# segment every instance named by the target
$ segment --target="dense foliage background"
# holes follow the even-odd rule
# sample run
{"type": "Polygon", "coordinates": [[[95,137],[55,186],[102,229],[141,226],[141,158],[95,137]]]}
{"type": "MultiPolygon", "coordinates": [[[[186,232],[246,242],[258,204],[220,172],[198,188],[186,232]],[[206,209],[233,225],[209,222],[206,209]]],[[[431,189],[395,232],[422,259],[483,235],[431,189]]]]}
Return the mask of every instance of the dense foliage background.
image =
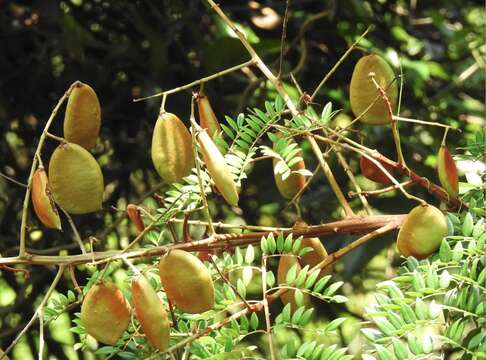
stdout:
{"type": "MultiPolygon", "coordinates": [[[[102,127],[100,139],[94,153],[102,166],[106,187],[103,212],[74,218],[83,238],[94,235],[108,240],[95,248],[119,249],[136,230],[124,220],[115,223],[128,202],[134,202],[156,185],[162,193],[166,189],[153,169],[149,153],[151,135],[160,105],[160,99],[134,103],[132,99],[175,87],[247,60],[246,51],[204,2],[183,0],[163,1],[73,1],[20,1],[0,2],[0,172],[22,182],[26,181],[38,137],[56,101],[74,80],[81,80],[95,88],[102,105],[102,127]]],[[[372,23],[375,27],[315,98],[317,110],[331,100],[334,109],[343,109],[336,121],[346,122],[352,118],[348,100],[348,85],[355,62],[366,50],[383,54],[399,73],[399,58],[403,66],[403,95],[401,112],[404,116],[453,125],[463,132],[450,132],[447,143],[455,154],[484,126],[485,11],[480,1],[349,1],[291,1],[282,73],[287,90],[298,99],[298,94],[288,75],[291,70],[305,91],[310,93],[354,40],[372,23]]],[[[336,277],[346,282],[342,291],[351,299],[347,305],[325,305],[320,308],[314,327],[339,315],[351,318],[337,340],[357,354],[362,350],[362,340],[356,336],[356,324],[363,319],[363,305],[372,294],[376,283],[392,276],[401,261],[394,249],[393,236],[388,236],[356,250],[335,266],[336,277]]],[[[271,163],[262,161],[255,165],[243,187],[239,214],[232,213],[218,198],[212,205],[217,216],[225,221],[264,225],[291,225],[296,216],[274,187],[271,163]]],[[[265,62],[278,72],[284,1],[220,1],[221,6],[242,28],[265,62]]],[[[34,269],[29,280],[8,271],[0,272],[0,347],[7,346],[30,317],[39,295],[45,293],[54,270],[39,267],[34,269]]],[[[256,72],[234,73],[206,84],[205,89],[218,116],[235,116],[250,106],[262,106],[264,101],[276,97],[272,86],[256,72]]],[[[436,153],[443,135],[440,128],[403,123],[400,127],[404,151],[410,168],[437,182],[435,171],[436,153]]],[[[4,256],[16,254],[24,188],[0,178],[0,253],[4,256]]],[[[319,175],[302,199],[302,214],[308,223],[314,224],[339,218],[338,204],[323,176],[319,175]]],[[[28,246],[31,253],[54,254],[78,251],[67,233],[45,230],[31,215],[28,246]]],[[[64,315],[48,327],[46,338],[48,352],[58,358],[78,358],[71,346],[77,341],[76,334],[67,333],[69,315],[64,315]]],[[[394,149],[389,129],[361,127],[363,142],[393,157],[394,149]]],[[[378,213],[406,213],[414,204],[398,194],[369,199],[378,213]]],[[[187,121],[190,109],[190,93],[186,91],[169,97],[166,108],[187,121]]],[[[14,358],[25,359],[35,353],[36,330],[30,332],[16,350],[14,358]]],[[[328,250],[333,251],[351,240],[345,236],[324,239],[328,250]]],[[[329,161],[345,190],[349,190],[347,177],[332,157],[329,161]]],[[[414,188],[413,192],[433,203],[438,204],[424,189],[414,188]]],[[[306,153],[306,167],[313,170],[318,162],[306,153]]],[[[57,289],[65,294],[72,285],[67,278],[57,289]]],[[[46,160],[57,143],[50,141],[43,152],[46,160]]],[[[355,154],[349,154],[350,165],[358,173],[358,163],[355,154]]],[[[62,134],[62,121],[57,121],[51,129],[54,134],[62,134]]],[[[360,177],[360,184],[368,190],[376,186],[360,177]]],[[[87,275],[81,267],[77,279],[83,284],[87,275]]],[[[148,198],[143,205],[154,208],[157,204],[148,198]]],[[[358,200],[351,202],[359,209],[358,200]]]]}

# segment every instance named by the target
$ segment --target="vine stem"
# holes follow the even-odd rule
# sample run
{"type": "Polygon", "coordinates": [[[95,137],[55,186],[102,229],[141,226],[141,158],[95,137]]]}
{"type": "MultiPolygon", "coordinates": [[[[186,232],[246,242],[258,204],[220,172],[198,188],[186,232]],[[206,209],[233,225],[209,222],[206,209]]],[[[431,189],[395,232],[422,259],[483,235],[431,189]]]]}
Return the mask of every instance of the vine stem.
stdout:
{"type": "MultiPolygon", "coordinates": [[[[254,63],[260,70],[263,74],[273,85],[279,94],[284,100],[288,108],[293,116],[297,116],[301,114],[284,88],[280,79],[276,77],[262,60],[248,41],[245,36],[234,24],[213,0],[206,0],[211,7],[226,24],[232,29],[239,39],[241,43],[246,49],[250,55],[254,63]]],[[[329,166],[322,155],[322,153],[315,139],[311,136],[306,136],[312,147],[313,151],[319,162],[328,181],[340,204],[343,208],[347,217],[355,216],[353,211],[349,205],[334,176],[329,166]]]]}
{"type": "Polygon", "coordinates": [[[42,149],[50,127],[64,101],[68,98],[73,89],[82,83],[76,80],[68,89],[58,101],[47,121],[39,140],[32,162],[30,173],[27,182],[27,187],[23,203],[20,231],[19,258],[25,258],[26,254],[25,248],[26,246],[26,234],[28,211],[30,200],[31,187],[32,183],[32,178],[38,163],[38,157],[40,157],[42,149]]]}
{"type": "Polygon", "coordinates": [[[29,321],[23,328],[14,340],[5,350],[3,355],[0,355],[0,360],[4,358],[13,348],[19,341],[22,337],[34,323],[38,317],[42,312],[43,307],[44,307],[61,278],[66,266],[67,265],[61,264],[59,267],[58,271],[49,288],[34,313],[32,317],[29,321]]]}
{"type": "MultiPolygon", "coordinates": [[[[280,227],[273,227],[253,225],[230,224],[219,222],[213,222],[213,226],[218,228],[235,229],[240,229],[254,231],[288,231],[292,228],[280,227]]],[[[186,222],[190,225],[208,226],[209,224],[208,222],[199,220],[189,220],[186,222]]],[[[169,222],[184,223],[184,219],[173,218],[169,220],[169,222]]]]}
{"type": "Polygon", "coordinates": [[[192,88],[192,87],[197,85],[214,79],[249,66],[254,65],[254,60],[252,59],[245,62],[205,77],[192,82],[185,85],[161,92],[145,97],[133,99],[133,102],[138,102],[162,96],[166,96],[175,93],[192,88]]]}

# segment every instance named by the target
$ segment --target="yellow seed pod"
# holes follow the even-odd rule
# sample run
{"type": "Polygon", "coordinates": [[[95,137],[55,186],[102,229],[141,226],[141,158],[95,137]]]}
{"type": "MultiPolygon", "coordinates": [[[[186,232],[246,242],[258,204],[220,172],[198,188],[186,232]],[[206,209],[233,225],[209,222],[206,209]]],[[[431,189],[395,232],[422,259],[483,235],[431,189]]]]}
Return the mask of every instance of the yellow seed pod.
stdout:
{"type": "Polygon", "coordinates": [[[176,115],[165,112],[160,114],[155,126],[153,133],[151,152],[152,161],[157,172],[163,180],[169,183],[178,182],[184,177],[189,175],[194,165],[194,158],[191,135],[186,127],[176,115]]]}
{"type": "MultiPolygon", "coordinates": [[[[279,263],[277,273],[277,280],[279,285],[286,283],[286,277],[289,270],[297,263],[297,272],[300,272],[302,268],[296,256],[292,255],[282,255],[279,260],[279,263]]],[[[295,300],[295,290],[288,290],[279,296],[284,305],[291,304],[291,312],[295,312],[299,307],[295,300]]],[[[304,298],[303,305],[309,307],[311,303],[309,294],[304,293],[303,300],[304,298]]]]}
{"type": "Polygon", "coordinates": [[[208,171],[218,190],[222,195],[228,204],[232,206],[237,206],[239,199],[238,190],[226,161],[214,142],[207,133],[206,130],[202,130],[197,134],[197,139],[203,156],[204,162],[208,171]]]}
{"type": "MultiPolygon", "coordinates": [[[[301,244],[301,248],[309,247],[314,249],[302,256],[301,261],[303,266],[309,265],[309,269],[311,269],[318,264],[323,261],[329,256],[326,249],[318,237],[303,237],[301,244]]],[[[293,230],[306,230],[308,226],[301,218],[294,223],[293,230]]],[[[332,272],[332,265],[328,265],[320,271],[319,278],[329,274],[332,272]]]]}
{"type": "Polygon", "coordinates": [[[166,351],[168,347],[170,336],[170,325],[167,313],[162,302],[155,291],[147,280],[143,275],[139,275],[132,278],[131,290],[132,294],[132,299],[136,316],[140,323],[147,338],[152,345],[162,352],[166,351]]]}
{"type": "Polygon", "coordinates": [[[399,231],[397,241],[397,246],[400,253],[404,256],[413,256],[418,259],[423,259],[428,257],[438,250],[443,239],[448,233],[448,228],[446,219],[442,212],[437,208],[431,205],[419,205],[411,210],[407,216],[399,231]]]}
{"type": "Polygon", "coordinates": [[[170,251],[161,257],[159,267],[161,282],[168,297],[182,311],[188,313],[201,313],[209,310],[214,307],[214,285],[209,271],[197,257],[188,252],[176,249],[170,251]]]}
{"type": "Polygon", "coordinates": [[[374,78],[381,88],[385,90],[393,112],[396,110],[398,95],[398,87],[396,81],[392,82],[395,76],[391,67],[384,59],[377,55],[372,54],[361,58],[356,65],[353,72],[350,85],[350,102],[351,108],[355,116],[359,116],[374,102],[376,97],[380,97],[376,102],[360,119],[363,123],[373,125],[383,125],[391,122],[386,103],[370,77],[370,73],[374,73],[374,78]]]}
{"type": "Polygon", "coordinates": [[[200,124],[201,127],[207,130],[210,136],[213,137],[215,133],[221,131],[221,128],[207,96],[202,94],[199,94],[196,99],[198,109],[200,124]]]}
{"type": "Polygon", "coordinates": [[[74,88],[69,96],[65,114],[64,125],[64,138],[68,141],[79,145],[89,150],[95,146],[99,133],[101,125],[101,110],[98,98],[94,90],[87,84],[81,83],[74,88]]]}
{"type": "Polygon", "coordinates": [[[70,214],[83,214],[97,211],[101,209],[104,186],[102,172],[95,158],[85,148],[73,143],[64,143],[57,147],[51,157],[49,165],[49,181],[55,202],[70,214]]]}
{"type": "Polygon", "coordinates": [[[54,202],[48,182],[48,178],[44,168],[39,168],[33,173],[32,182],[31,197],[35,213],[39,219],[45,226],[49,228],[61,230],[61,221],[56,207],[54,202]]]}
{"type": "Polygon", "coordinates": [[[115,284],[106,282],[101,282],[90,288],[83,301],[81,308],[81,320],[86,330],[86,332],[102,343],[110,345],[115,345],[127,328],[130,320],[130,307],[122,293],[115,284]]]}
{"type": "Polygon", "coordinates": [[[451,197],[457,197],[459,189],[458,176],[458,171],[455,162],[446,146],[442,145],[439,150],[438,155],[437,169],[440,182],[443,187],[451,197]]]}

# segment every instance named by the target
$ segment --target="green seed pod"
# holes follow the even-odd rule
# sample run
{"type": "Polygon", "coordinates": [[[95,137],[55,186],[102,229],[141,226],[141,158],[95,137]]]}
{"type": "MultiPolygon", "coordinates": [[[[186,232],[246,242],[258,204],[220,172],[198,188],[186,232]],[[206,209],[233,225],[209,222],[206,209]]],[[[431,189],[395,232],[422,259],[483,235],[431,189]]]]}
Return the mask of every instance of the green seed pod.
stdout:
{"type": "MultiPolygon", "coordinates": [[[[290,269],[297,263],[297,272],[300,272],[302,268],[296,256],[292,255],[282,255],[279,260],[278,268],[277,273],[277,280],[279,285],[285,284],[287,274],[290,269]]],[[[291,304],[291,313],[295,312],[299,307],[295,300],[295,290],[288,290],[279,296],[284,305],[291,304]]],[[[303,302],[306,307],[310,306],[311,302],[309,294],[304,293],[303,302]]]]}
{"type": "Polygon", "coordinates": [[[54,229],[61,230],[61,221],[58,212],[51,194],[51,191],[49,186],[47,174],[43,168],[38,168],[34,173],[32,180],[32,185],[31,196],[34,210],[38,218],[46,227],[54,229]]]}
{"type": "Polygon", "coordinates": [[[391,83],[395,77],[393,70],[386,61],[379,56],[372,54],[361,58],[356,65],[353,72],[350,85],[350,100],[351,108],[355,116],[359,116],[362,113],[374,102],[376,97],[380,97],[376,102],[360,119],[363,123],[373,125],[383,125],[391,122],[387,106],[379,91],[369,76],[370,73],[374,73],[374,78],[381,88],[385,90],[393,112],[395,111],[397,105],[398,95],[398,87],[396,82],[391,83]]]}
{"type": "Polygon", "coordinates": [[[419,205],[410,211],[400,229],[398,234],[397,245],[399,252],[404,256],[413,256],[418,259],[423,259],[428,257],[438,250],[443,239],[448,233],[448,228],[446,218],[440,210],[431,205],[419,205]]]}
{"type": "Polygon", "coordinates": [[[134,305],[136,317],[137,317],[147,338],[152,345],[162,352],[166,351],[168,347],[170,336],[170,326],[168,316],[163,304],[155,291],[147,280],[143,275],[132,277],[131,291],[132,289],[132,300],[134,305]]]}
{"type": "Polygon", "coordinates": [[[49,181],[55,202],[70,214],[83,214],[97,211],[101,209],[104,186],[103,181],[103,175],[97,162],[93,156],[84,148],[74,143],[64,143],[57,147],[51,157],[49,165],[49,181]]]}
{"type": "Polygon", "coordinates": [[[221,128],[207,96],[203,94],[199,94],[196,99],[198,109],[200,125],[202,128],[206,129],[211,137],[213,137],[215,133],[220,132],[221,128]]]}
{"type": "Polygon", "coordinates": [[[441,184],[448,194],[453,197],[457,197],[459,188],[458,179],[458,171],[455,162],[446,146],[442,145],[438,153],[438,160],[437,167],[439,179],[441,184]]]}
{"type": "Polygon", "coordinates": [[[74,88],[69,96],[65,114],[64,125],[64,138],[68,141],[79,145],[87,149],[91,149],[95,146],[99,133],[101,125],[101,110],[98,98],[94,90],[87,84],[81,83],[74,88]]]}
{"type": "Polygon", "coordinates": [[[130,321],[130,307],[122,293],[115,284],[102,282],[90,288],[83,301],[81,308],[81,320],[86,330],[86,332],[102,343],[110,345],[115,345],[127,328],[130,321]]]}
{"type": "Polygon", "coordinates": [[[232,206],[237,206],[239,199],[238,191],[229,168],[223,156],[213,141],[207,133],[206,130],[201,130],[197,136],[198,142],[203,156],[204,162],[208,171],[218,190],[222,195],[228,204],[232,206]]]}
{"type": "Polygon", "coordinates": [[[157,172],[163,180],[169,183],[178,182],[184,177],[189,175],[194,165],[194,158],[191,135],[182,121],[176,115],[165,112],[160,114],[155,126],[153,133],[151,152],[152,161],[157,172]]]}
{"type": "Polygon", "coordinates": [[[209,271],[197,257],[188,252],[176,249],[169,252],[161,257],[159,267],[161,282],[168,297],[179,309],[187,313],[201,313],[209,310],[214,307],[214,285],[209,271]]]}
{"type": "MultiPolygon", "coordinates": [[[[274,177],[277,188],[282,196],[288,199],[292,199],[305,185],[305,178],[303,175],[296,173],[291,174],[284,180],[281,173],[276,174],[275,169],[277,164],[279,160],[275,158],[273,159],[274,177]]],[[[303,159],[295,164],[291,167],[291,171],[295,171],[305,169],[305,164],[303,159]]],[[[297,156],[302,157],[302,153],[300,150],[297,156]]],[[[289,142],[290,145],[293,141],[291,138],[289,142]]],[[[276,143],[274,143],[274,150],[276,143]]]]}

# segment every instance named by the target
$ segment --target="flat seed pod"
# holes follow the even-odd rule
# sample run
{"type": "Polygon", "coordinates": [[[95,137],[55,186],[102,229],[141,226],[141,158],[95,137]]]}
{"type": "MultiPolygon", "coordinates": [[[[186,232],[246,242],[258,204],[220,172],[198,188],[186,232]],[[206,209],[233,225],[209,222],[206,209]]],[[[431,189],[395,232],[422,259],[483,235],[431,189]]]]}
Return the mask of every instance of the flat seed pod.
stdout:
{"type": "MultiPolygon", "coordinates": [[[[365,156],[361,155],[360,158],[360,169],[362,174],[368,179],[379,183],[388,185],[392,183],[392,182],[380,168],[365,156]]],[[[385,163],[381,162],[381,164],[389,173],[393,175],[393,167],[385,163]]]]}
{"type": "Polygon", "coordinates": [[[438,153],[438,160],[437,167],[439,179],[441,184],[448,194],[453,197],[457,197],[459,188],[458,179],[458,172],[456,164],[449,151],[447,147],[443,145],[440,149],[438,153]]]}
{"type": "Polygon", "coordinates": [[[57,204],[70,214],[83,214],[97,211],[101,209],[104,186],[102,172],[95,158],[85,148],[73,143],[64,143],[57,147],[51,157],[49,165],[49,182],[53,193],[53,197],[57,204]]]}
{"type": "MultiPolygon", "coordinates": [[[[279,285],[286,283],[286,277],[289,270],[297,263],[297,275],[301,270],[302,268],[296,256],[292,255],[282,255],[279,260],[277,272],[277,280],[279,285]]],[[[291,305],[291,312],[295,312],[299,307],[295,300],[295,290],[289,290],[279,296],[284,306],[290,303],[291,305]]],[[[311,303],[309,294],[304,293],[304,299],[303,303],[307,308],[311,303]]]]}
{"type": "Polygon", "coordinates": [[[35,213],[39,219],[45,226],[49,228],[61,230],[61,221],[51,193],[46,172],[43,168],[38,168],[34,173],[32,181],[31,197],[35,213]]]}
{"type": "MultiPolygon", "coordinates": [[[[276,173],[275,170],[276,166],[279,160],[275,158],[273,159],[274,177],[277,188],[282,196],[288,199],[292,199],[305,185],[305,177],[302,175],[297,173],[293,173],[284,180],[281,173],[276,173]]],[[[295,171],[305,169],[305,164],[303,159],[295,164],[291,167],[291,171],[295,171]]],[[[302,152],[300,152],[296,155],[302,157],[302,152]]],[[[290,139],[290,143],[294,142],[290,139]]],[[[274,147],[275,149],[275,142],[274,147]]]]}
{"type": "Polygon", "coordinates": [[[190,253],[175,249],[162,256],[160,260],[159,267],[161,282],[168,297],[182,311],[188,313],[201,313],[209,310],[214,307],[214,287],[210,272],[198,258],[190,253]]]}
{"type": "Polygon", "coordinates": [[[206,129],[211,137],[216,133],[221,131],[221,127],[212,108],[207,95],[199,94],[196,99],[198,109],[200,125],[202,128],[206,129]]]}
{"type": "Polygon", "coordinates": [[[350,100],[351,108],[355,116],[359,116],[362,113],[374,102],[376,97],[380,95],[380,98],[360,119],[363,123],[373,125],[382,125],[391,122],[385,102],[381,97],[380,93],[369,76],[370,73],[374,73],[376,82],[385,90],[393,112],[395,111],[398,99],[398,87],[396,82],[392,82],[395,76],[393,70],[385,60],[379,56],[372,54],[361,58],[356,65],[353,72],[350,85],[350,100]]]}
{"type": "Polygon", "coordinates": [[[206,167],[219,192],[220,192],[228,204],[235,207],[238,203],[239,199],[238,191],[229,168],[223,156],[213,141],[205,130],[203,130],[198,133],[197,137],[206,167]]]}
{"type": "Polygon", "coordinates": [[[129,218],[134,224],[137,227],[138,231],[142,232],[145,228],[145,226],[143,220],[141,216],[141,213],[139,209],[136,205],[132,204],[128,204],[126,210],[127,214],[129,218]]]}
{"type": "Polygon", "coordinates": [[[400,229],[398,234],[397,243],[398,250],[404,256],[413,256],[418,259],[422,259],[426,258],[438,250],[443,239],[448,233],[448,228],[446,218],[440,210],[431,205],[419,205],[410,211],[400,229]]]}
{"type": "Polygon", "coordinates": [[[163,180],[169,183],[178,182],[184,177],[189,175],[194,165],[194,158],[191,135],[182,121],[176,115],[165,112],[160,114],[155,126],[153,133],[151,151],[152,161],[157,172],[163,180]]]}
{"type": "MultiPolygon", "coordinates": [[[[311,269],[318,264],[323,261],[328,257],[327,251],[322,243],[318,237],[303,237],[301,244],[301,248],[310,247],[314,250],[308,253],[307,253],[301,257],[301,262],[303,266],[309,265],[309,269],[311,269]]],[[[293,227],[294,230],[305,230],[308,226],[303,220],[300,219],[296,221],[293,227]]],[[[319,278],[332,272],[332,265],[328,265],[320,271],[319,278]]]]}
{"type": "Polygon", "coordinates": [[[91,149],[95,146],[99,133],[101,125],[101,110],[98,98],[94,90],[87,84],[81,83],[74,88],[69,96],[65,114],[64,125],[64,138],[68,141],[79,145],[87,149],[91,149]]]}
{"type": "Polygon", "coordinates": [[[127,328],[130,321],[130,307],[122,293],[115,284],[107,282],[101,282],[90,288],[83,301],[81,308],[81,320],[86,330],[86,332],[102,343],[110,345],[115,345],[127,328]]]}
{"type": "Polygon", "coordinates": [[[170,326],[167,313],[162,302],[155,291],[147,280],[143,275],[132,277],[131,289],[132,293],[132,299],[134,306],[136,316],[141,325],[144,332],[147,338],[152,345],[162,352],[166,351],[168,347],[170,335],[170,326]]]}

